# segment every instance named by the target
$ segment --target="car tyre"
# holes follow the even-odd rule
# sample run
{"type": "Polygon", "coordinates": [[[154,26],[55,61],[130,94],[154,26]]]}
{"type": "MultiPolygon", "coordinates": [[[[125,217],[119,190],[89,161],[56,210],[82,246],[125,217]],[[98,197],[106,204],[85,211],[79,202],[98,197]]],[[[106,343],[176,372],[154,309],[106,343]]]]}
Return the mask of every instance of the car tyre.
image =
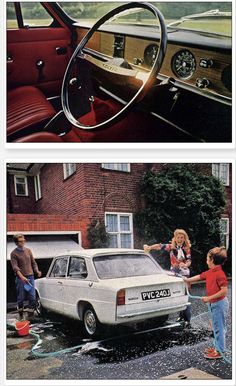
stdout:
{"type": "Polygon", "coordinates": [[[88,307],[84,310],[83,319],[83,324],[85,333],[88,337],[92,337],[97,336],[100,330],[100,324],[97,317],[95,312],[93,308],[92,307],[88,307]]]}

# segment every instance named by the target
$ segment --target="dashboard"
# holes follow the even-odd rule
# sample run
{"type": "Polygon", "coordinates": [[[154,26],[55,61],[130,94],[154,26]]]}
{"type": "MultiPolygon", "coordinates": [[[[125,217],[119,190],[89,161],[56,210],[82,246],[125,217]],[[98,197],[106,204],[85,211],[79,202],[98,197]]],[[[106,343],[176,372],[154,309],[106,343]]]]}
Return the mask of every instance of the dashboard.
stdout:
{"type": "MultiPolygon", "coordinates": [[[[180,30],[171,30],[168,34],[168,42],[166,54],[159,75],[162,78],[173,78],[178,86],[221,102],[225,104],[231,105],[232,101],[232,53],[231,38],[208,34],[196,31],[180,30]]],[[[157,53],[160,37],[156,29],[150,28],[119,25],[114,27],[109,26],[104,30],[96,32],[89,41],[86,47],[102,55],[108,59],[114,57],[125,58],[133,68],[138,68],[144,71],[148,71],[152,66],[157,53]]],[[[88,31],[89,28],[77,27],[77,37],[79,42],[88,31]]]]}

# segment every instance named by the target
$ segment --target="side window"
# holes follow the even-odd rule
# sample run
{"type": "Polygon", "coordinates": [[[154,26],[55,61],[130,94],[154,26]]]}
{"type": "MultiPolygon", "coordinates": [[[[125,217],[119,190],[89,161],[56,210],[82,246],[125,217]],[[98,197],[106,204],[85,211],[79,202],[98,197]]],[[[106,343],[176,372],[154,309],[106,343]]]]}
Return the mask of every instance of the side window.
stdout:
{"type": "Polygon", "coordinates": [[[76,172],[76,163],[64,163],[63,166],[63,170],[64,180],[71,176],[72,175],[76,172]]]}
{"type": "Polygon", "coordinates": [[[87,272],[86,264],[84,259],[79,257],[71,257],[70,262],[69,271],[68,276],[78,278],[86,278],[88,273],[87,272]]]}
{"type": "Polygon", "coordinates": [[[7,29],[17,29],[18,27],[18,25],[15,10],[14,3],[12,2],[7,2],[6,6],[7,16],[7,29]]]}
{"type": "Polygon", "coordinates": [[[28,196],[28,188],[27,177],[25,176],[14,176],[15,196],[28,196]]]}
{"type": "Polygon", "coordinates": [[[17,3],[17,14],[15,7],[14,2],[7,2],[6,8],[7,10],[7,29],[27,28],[30,27],[48,27],[53,23],[53,19],[48,13],[45,9],[40,2],[33,2],[25,2],[17,3]]]}
{"type": "Polygon", "coordinates": [[[50,274],[50,277],[64,277],[66,276],[66,272],[68,259],[67,257],[62,257],[64,258],[60,258],[56,259],[50,274]]]}
{"type": "Polygon", "coordinates": [[[24,25],[24,26],[35,27],[44,27],[50,26],[53,21],[53,19],[39,2],[21,2],[21,8],[24,25]]]}

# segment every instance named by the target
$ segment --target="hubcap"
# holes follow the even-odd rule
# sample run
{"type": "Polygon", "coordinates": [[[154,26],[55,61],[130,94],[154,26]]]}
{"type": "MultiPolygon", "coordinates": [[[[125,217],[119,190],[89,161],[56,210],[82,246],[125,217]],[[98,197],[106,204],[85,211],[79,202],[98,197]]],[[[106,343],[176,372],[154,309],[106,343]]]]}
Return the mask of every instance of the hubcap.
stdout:
{"type": "Polygon", "coordinates": [[[96,331],[96,319],[94,314],[91,310],[87,310],[85,313],[84,320],[85,327],[87,331],[90,335],[93,335],[96,331]]]}

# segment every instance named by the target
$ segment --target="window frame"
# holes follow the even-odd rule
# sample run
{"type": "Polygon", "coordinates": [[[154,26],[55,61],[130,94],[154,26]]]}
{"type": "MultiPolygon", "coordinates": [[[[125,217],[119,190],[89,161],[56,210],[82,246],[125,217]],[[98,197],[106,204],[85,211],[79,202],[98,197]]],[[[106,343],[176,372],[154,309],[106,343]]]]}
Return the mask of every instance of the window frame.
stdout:
{"type": "Polygon", "coordinates": [[[229,246],[229,233],[230,235],[229,228],[229,217],[221,217],[220,222],[220,238],[222,242],[222,239],[225,239],[226,241],[225,246],[227,250],[229,246]],[[226,224],[226,232],[222,232],[222,228],[221,226],[222,222],[225,222],[226,224]]]}
{"type": "Polygon", "coordinates": [[[85,258],[81,256],[70,256],[69,261],[67,275],[68,278],[73,279],[85,280],[88,276],[88,270],[85,258]],[[80,274],[80,277],[79,275],[77,276],[70,275],[70,271],[72,259],[78,259],[82,262],[83,262],[86,268],[86,276],[82,276],[85,275],[85,272],[80,274]]]}
{"type": "MultiPolygon", "coordinates": [[[[51,23],[47,25],[37,25],[37,26],[26,24],[24,21],[26,20],[23,15],[22,8],[22,2],[9,2],[12,3],[14,7],[15,15],[16,27],[11,28],[7,27],[7,30],[14,30],[29,29],[48,28],[52,28],[56,26],[55,23],[57,23],[57,21],[50,11],[45,7],[43,3],[39,2],[39,3],[51,19],[51,23]]],[[[6,25],[7,23],[7,19],[6,19],[6,25]]],[[[6,2],[6,6],[7,8],[7,4],[6,2]]]]}
{"type": "Polygon", "coordinates": [[[115,212],[105,212],[105,223],[106,231],[108,235],[117,235],[117,248],[126,248],[121,246],[121,235],[123,234],[127,234],[131,235],[131,238],[130,247],[126,247],[128,248],[134,249],[134,244],[133,225],[133,213],[115,212]],[[107,215],[116,215],[118,219],[117,223],[118,225],[118,230],[115,232],[109,232],[107,229],[108,224],[107,219],[107,215]],[[129,218],[129,222],[130,230],[128,231],[121,231],[120,228],[120,217],[122,217],[123,216],[127,217],[129,218]]]}
{"type": "Polygon", "coordinates": [[[15,196],[23,197],[27,197],[29,196],[28,185],[28,181],[27,176],[23,175],[14,175],[14,186],[15,196]],[[25,181],[24,185],[25,187],[25,194],[21,194],[17,193],[17,183],[16,179],[18,178],[23,178],[25,181]]]}
{"type": "Polygon", "coordinates": [[[40,173],[38,173],[38,174],[34,176],[34,182],[35,196],[35,200],[38,201],[42,198],[41,185],[40,177],[40,173]]]}
{"type": "Polygon", "coordinates": [[[67,255],[63,256],[59,256],[53,260],[52,265],[50,268],[50,270],[47,277],[51,279],[66,278],[68,274],[69,258],[69,256],[67,255]],[[54,267],[58,260],[67,260],[66,265],[65,276],[52,276],[52,272],[54,267]]]}
{"type": "Polygon", "coordinates": [[[102,169],[107,170],[114,171],[118,172],[129,173],[131,172],[131,168],[130,163],[102,163],[101,166],[102,169]],[[120,166],[115,167],[117,166],[111,167],[105,165],[127,165],[127,170],[121,170],[123,169],[118,167],[120,166]]]}
{"type": "Polygon", "coordinates": [[[63,163],[63,179],[66,180],[74,174],[76,173],[77,169],[77,164],[75,163],[63,163]],[[67,165],[75,165],[75,169],[70,174],[66,173],[68,172],[67,165]]]}
{"type": "Polygon", "coordinates": [[[229,163],[212,163],[212,175],[221,180],[224,186],[229,186],[229,163]],[[226,180],[222,178],[222,174],[223,170],[222,170],[224,165],[228,166],[227,167],[227,173],[226,180]],[[217,168],[217,173],[216,170],[216,166],[217,168]]]}

